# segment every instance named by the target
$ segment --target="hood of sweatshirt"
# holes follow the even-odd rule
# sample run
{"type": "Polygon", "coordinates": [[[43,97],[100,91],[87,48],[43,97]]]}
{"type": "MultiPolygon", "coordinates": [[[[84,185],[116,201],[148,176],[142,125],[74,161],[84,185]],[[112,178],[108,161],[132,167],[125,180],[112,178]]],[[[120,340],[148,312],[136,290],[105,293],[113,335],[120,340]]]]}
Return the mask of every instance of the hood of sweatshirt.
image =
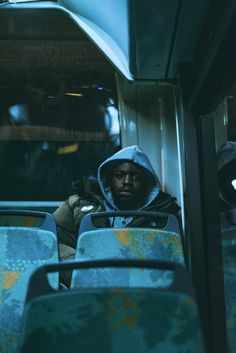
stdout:
{"type": "Polygon", "coordinates": [[[123,149],[119,151],[115,154],[103,162],[100,166],[98,170],[98,180],[100,188],[104,197],[106,201],[105,205],[107,210],[118,210],[114,202],[111,190],[109,183],[110,176],[115,165],[120,162],[131,162],[136,164],[145,169],[151,175],[150,180],[149,191],[140,210],[147,206],[156,198],[159,193],[160,189],[160,183],[158,178],[147,156],[139,146],[134,145],[123,149]]]}

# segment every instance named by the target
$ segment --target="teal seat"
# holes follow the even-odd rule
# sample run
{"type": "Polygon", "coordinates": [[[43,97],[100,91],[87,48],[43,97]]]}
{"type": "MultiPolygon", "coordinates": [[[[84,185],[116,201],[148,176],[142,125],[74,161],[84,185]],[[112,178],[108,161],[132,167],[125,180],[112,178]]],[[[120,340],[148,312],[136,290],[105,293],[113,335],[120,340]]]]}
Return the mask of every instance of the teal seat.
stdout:
{"type": "MultiPolygon", "coordinates": [[[[42,229],[26,227],[0,227],[0,265],[1,269],[0,274],[0,294],[1,298],[0,303],[0,353],[15,353],[17,346],[26,293],[30,276],[35,269],[40,266],[47,263],[53,263],[58,262],[58,248],[56,234],[50,231],[42,229]]],[[[50,278],[50,282],[54,287],[58,287],[58,275],[53,274],[50,278]]]]}
{"type": "Polygon", "coordinates": [[[23,322],[19,353],[50,353],[54,351],[58,353],[143,353],[203,353],[204,351],[197,307],[189,289],[186,288],[186,284],[190,287],[190,280],[185,268],[171,264],[161,264],[155,261],[98,260],[96,261],[83,261],[76,263],[59,264],[61,266],[46,266],[36,271],[31,279],[30,288],[34,288],[32,293],[29,289],[28,299],[23,322]],[[70,270],[75,267],[80,268],[103,266],[114,266],[118,265],[128,267],[138,266],[175,271],[174,276],[175,280],[173,286],[164,290],[149,288],[78,288],[60,292],[51,289],[46,281],[45,273],[49,270],[70,270]],[[38,285],[38,292],[35,290],[38,285]]]}
{"type": "Polygon", "coordinates": [[[224,288],[225,294],[226,316],[226,324],[228,340],[229,353],[236,353],[236,288],[236,223],[235,219],[236,215],[236,209],[225,212],[221,214],[222,236],[223,267],[224,275],[224,288]]]}
{"type": "Polygon", "coordinates": [[[51,213],[35,211],[23,210],[9,210],[0,210],[0,227],[4,226],[5,227],[23,227],[38,228],[51,231],[57,235],[57,229],[55,220],[51,213]]]}
{"type": "MultiPolygon", "coordinates": [[[[178,223],[173,215],[154,213],[161,219],[166,218],[166,224],[163,229],[137,228],[96,228],[91,225],[91,218],[102,217],[98,214],[91,214],[84,217],[85,228],[82,219],[82,233],[79,237],[77,245],[76,260],[87,259],[99,259],[112,258],[135,259],[153,259],[177,262],[184,265],[184,257],[182,243],[178,223]],[[86,228],[93,229],[87,231],[86,228]]],[[[114,285],[127,287],[132,286],[139,287],[141,282],[143,287],[161,287],[170,285],[172,278],[172,272],[168,271],[131,269],[128,271],[124,269],[116,269],[109,268],[105,269],[93,269],[85,272],[77,271],[73,271],[71,287],[82,286],[109,286],[111,282],[114,285]]],[[[131,214],[128,212],[119,212],[119,214],[131,214]]],[[[149,213],[145,212],[141,212],[142,216],[149,213]]]]}

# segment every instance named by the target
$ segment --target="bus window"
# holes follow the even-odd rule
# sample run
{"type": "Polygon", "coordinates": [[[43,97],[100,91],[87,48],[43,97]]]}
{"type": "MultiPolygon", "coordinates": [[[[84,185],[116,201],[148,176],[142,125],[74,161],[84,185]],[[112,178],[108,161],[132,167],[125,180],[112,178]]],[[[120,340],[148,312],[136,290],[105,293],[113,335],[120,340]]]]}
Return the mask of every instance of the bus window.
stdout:
{"type": "Polygon", "coordinates": [[[61,75],[51,70],[41,69],[31,74],[30,78],[14,81],[13,77],[7,82],[1,82],[0,89],[0,157],[1,175],[0,192],[2,200],[9,201],[43,201],[62,200],[72,192],[71,182],[73,178],[85,177],[96,178],[97,167],[101,162],[120,148],[120,134],[115,83],[112,77],[92,77],[85,74],[75,75],[61,75]]]}
{"type": "Polygon", "coordinates": [[[218,182],[221,217],[221,233],[222,255],[223,264],[224,286],[226,320],[226,324],[228,343],[229,353],[236,351],[236,342],[235,338],[236,322],[236,276],[236,201],[236,132],[235,128],[236,116],[236,88],[234,84],[232,89],[219,108],[222,113],[215,116],[215,128],[217,156],[218,178],[218,182]]]}

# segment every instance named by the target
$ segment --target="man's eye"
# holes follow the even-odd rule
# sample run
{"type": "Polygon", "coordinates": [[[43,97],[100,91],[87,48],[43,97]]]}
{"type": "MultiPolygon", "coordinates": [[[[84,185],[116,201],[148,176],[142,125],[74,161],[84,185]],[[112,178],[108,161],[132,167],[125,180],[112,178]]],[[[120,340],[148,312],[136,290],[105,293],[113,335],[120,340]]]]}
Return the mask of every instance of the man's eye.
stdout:
{"type": "Polygon", "coordinates": [[[138,181],[141,179],[140,174],[134,174],[132,178],[133,180],[138,181]]]}
{"type": "Polygon", "coordinates": [[[117,170],[114,174],[115,177],[119,179],[122,179],[123,177],[123,173],[122,173],[118,171],[117,170]]]}

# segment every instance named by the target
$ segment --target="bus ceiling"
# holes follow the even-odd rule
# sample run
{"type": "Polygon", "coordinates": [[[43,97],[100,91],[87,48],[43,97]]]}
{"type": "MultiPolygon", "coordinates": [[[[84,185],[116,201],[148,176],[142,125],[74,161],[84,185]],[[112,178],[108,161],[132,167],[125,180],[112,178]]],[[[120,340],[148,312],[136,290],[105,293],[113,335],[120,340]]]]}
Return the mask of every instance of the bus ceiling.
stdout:
{"type": "Polygon", "coordinates": [[[129,80],[171,80],[176,78],[178,64],[192,62],[202,26],[205,20],[211,0],[174,0],[170,2],[163,0],[150,0],[146,1],[140,0],[95,0],[91,1],[83,0],[33,1],[24,0],[1,0],[0,5],[0,23],[4,14],[19,14],[19,10],[32,10],[51,11],[61,17],[62,13],[80,27],[117,69],[129,80]]]}
{"type": "MultiPolygon", "coordinates": [[[[81,30],[85,33],[87,38],[93,42],[101,52],[121,74],[129,80],[174,80],[181,75],[188,81],[186,87],[195,85],[198,89],[202,88],[202,84],[207,76],[207,66],[204,61],[209,57],[207,51],[214,40],[225,9],[233,1],[227,0],[174,0],[170,1],[162,0],[96,0],[90,1],[84,0],[33,1],[24,0],[0,0],[0,39],[10,39],[19,36],[18,24],[14,27],[14,22],[19,21],[20,14],[24,16],[29,13],[26,31],[21,31],[22,34],[30,32],[33,39],[50,39],[50,33],[54,39],[81,40],[81,30]],[[192,82],[202,76],[202,82],[192,82]],[[204,71],[200,76],[199,74],[203,67],[204,71]],[[72,26],[79,31],[71,30],[72,26]],[[190,72],[185,68],[190,67],[190,72]],[[184,67],[184,73],[180,70],[184,67]],[[190,74],[194,72],[195,76],[190,74]]],[[[217,73],[212,73],[212,77],[216,77],[217,73]]],[[[214,53],[212,46],[210,52],[214,53]]],[[[24,21],[20,26],[24,27],[24,21]]],[[[199,92],[195,92],[196,98],[199,92]]]]}
{"type": "Polygon", "coordinates": [[[68,10],[72,17],[125,77],[130,80],[163,80],[174,79],[176,74],[176,66],[180,61],[184,62],[188,62],[192,61],[198,40],[199,30],[206,16],[210,0],[189,1],[177,0],[167,2],[166,0],[150,0],[146,1],[140,0],[94,0],[92,3],[86,0],[59,0],[59,2],[64,8],[68,10]]]}

